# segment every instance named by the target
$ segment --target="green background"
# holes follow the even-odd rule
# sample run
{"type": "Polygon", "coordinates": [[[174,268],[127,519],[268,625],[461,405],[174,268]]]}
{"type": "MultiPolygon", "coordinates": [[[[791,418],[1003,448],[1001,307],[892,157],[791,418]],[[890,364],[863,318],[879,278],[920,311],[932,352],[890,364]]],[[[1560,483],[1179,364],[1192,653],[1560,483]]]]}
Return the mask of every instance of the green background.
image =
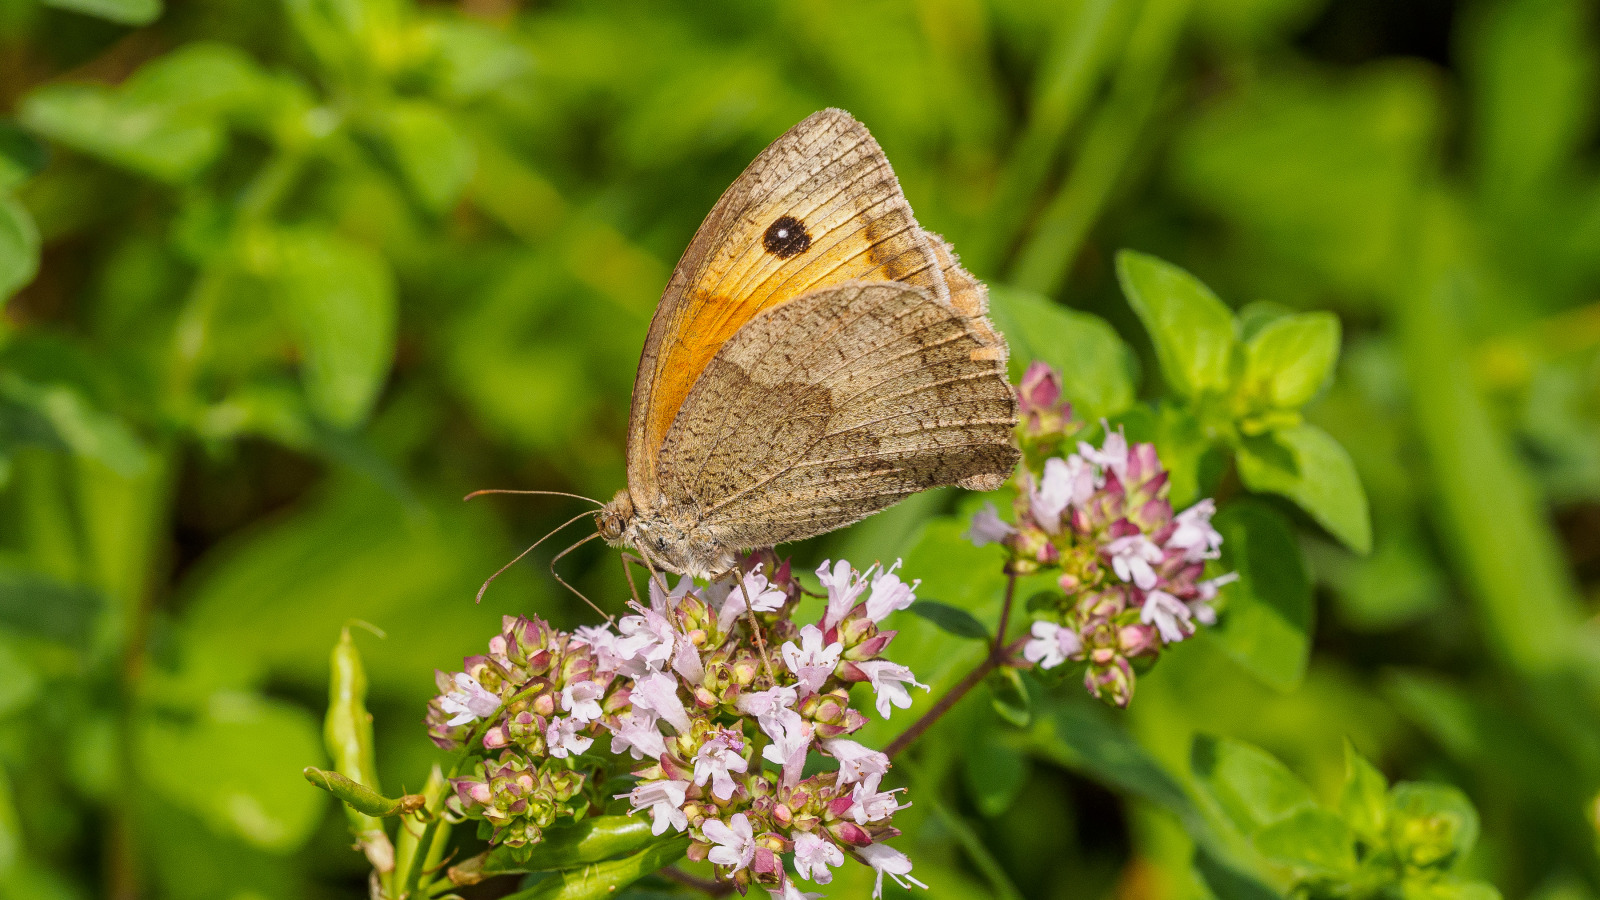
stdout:
{"type": "MultiPolygon", "coordinates": [[[[0,502],[0,894],[9,897],[358,897],[365,878],[336,809],[298,771],[319,764],[329,651],[343,623],[362,618],[388,637],[362,635],[385,788],[417,789],[435,754],[420,725],[433,674],[480,650],[504,613],[537,613],[570,628],[585,610],[549,579],[544,547],[471,602],[484,577],[582,506],[559,498],[459,498],[478,487],[566,490],[604,498],[621,486],[628,393],[647,322],[676,258],[721,191],[768,141],[817,108],[840,105],[867,123],[888,153],[923,226],[947,237],[994,293],[1017,356],[1068,364],[1068,393],[1091,418],[1171,395],[1160,354],[1117,283],[1115,252],[1131,247],[1187,267],[1239,311],[1244,331],[1284,310],[1333,310],[1344,326],[1337,375],[1304,414],[1348,449],[1371,502],[1369,555],[1350,489],[1308,499],[1237,463],[1254,497],[1211,455],[1158,427],[1178,493],[1219,492],[1224,534],[1271,560],[1270,603],[1164,655],[1124,713],[1100,709],[1067,684],[1019,715],[975,694],[898,768],[913,787],[900,841],[935,897],[1188,898],[1224,889],[1196,875],[1194,846],[1209,834],[1189,763],[1197,732],[1265,747],[1330,803],[1344,775],[1346,737],[1390,778],[1457,784],[1479,808],[1483,837],[1458,870],[1515,897],[1578,899],[1600,894],[1593,800],[1600,789],[1600,666],[1592,626],[1600,564],[1600,185],[1595,142],[1600,8],[1581,0],[919,0],[915,2],[423,3],[394,0],[0,0],[0,502]],[[1243,540],[1259,519],[1294,523],[1274,544],[1243,540]]],[[[973,498],[935,491],[846,532],[790,548],[803,569],[844,552],[859,564],[902,556],[925,595],[994,620],[998,560],[958,539],[973,498]]],[[[891,654],[936,686],[952,684],[980,650],[909,617],[891,654]]],[[[627,595],[615,553],[593,542],[563,561],[567,579],[614,611],[627,595]]],[[[841,875],[830,896],[863,896],[859,874],[841,875]]],[[[881,746],[910,715],[866,733],[881,746]]]]}

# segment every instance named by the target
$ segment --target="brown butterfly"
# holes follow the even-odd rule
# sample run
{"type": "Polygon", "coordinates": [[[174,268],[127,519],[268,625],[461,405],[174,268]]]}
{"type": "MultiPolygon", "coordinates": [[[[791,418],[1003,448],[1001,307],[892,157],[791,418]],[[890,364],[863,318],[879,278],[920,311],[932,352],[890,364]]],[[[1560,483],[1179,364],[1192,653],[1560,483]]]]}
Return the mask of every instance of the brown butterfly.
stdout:
{"type": "Polygon", "coordinates": [[[599,532],[610,544],[631,546],[655,567],[708,579],[732,568],[740,551],[814,536],[860,520],[917,491],[948,484],[989,491],[1003,483],[1017,461],[1015,399],[1005,377],[1006,344],[986,318],[986,288],[960,267],[948,244],[918,226],[886,157],[864,126],[842,110],[828,109],[808,117],[765,149],[721,197],[681,258],[651,323],[635,382],[627,444],[628,484],[600,512],[599,532]]]}

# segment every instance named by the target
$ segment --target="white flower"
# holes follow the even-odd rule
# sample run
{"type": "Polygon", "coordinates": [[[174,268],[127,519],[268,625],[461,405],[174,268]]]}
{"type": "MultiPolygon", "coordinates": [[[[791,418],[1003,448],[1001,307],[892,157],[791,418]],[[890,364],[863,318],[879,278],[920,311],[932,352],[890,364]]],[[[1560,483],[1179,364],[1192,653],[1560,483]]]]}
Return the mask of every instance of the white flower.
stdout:
{"type": "Polygon", "coordinates": [[[772,741],[763,750],[763,758],[783,768],[783,784],[791,787],[799,781],[814,733],[814,727],[796,714],[792,714],[788,719],[780,723],[779,734],[772,736],[772,741]]]}
{"type": "Polygon", "coordinates": [[[568,712],[576,719],[582,722],[588,722],[601,718],[602,710],[599,701],[604,695],[604,689],[595,682],[586,680],[572,683],[563,688],[561,695],[562,709],[568,712]]]}
{"type": "Polygon", "coordinates": [[[778,740],[791,721],[800,717],[792,708],[797,699],[796,688],[784,686],[740,695],[735,702],[736,708],[742,713],[755,717],[759,726],[768,737],[778,740]]]}
{"type": "Polygon", "coordinates": [[[838,867],[844,864],[844,856],[841,850],[831,842],[813,832],[799,832],[793,836],[794,852],[794,866],[798,875],[821,885],[826,885],[831,881],[832,873],[829,866],[838,867]]]}
{"type": "Polygon", "coordinates": [[[664,740],[657,726],[657,718],[652,712],[637,706],[633,711],[620,717],[611,741],[611,753],[618,755],[627,750],[634,759],[658,759],[667,752],[664,740]]]}
{"type": "Polygon", "coordinates": [[[840,560],[830,568],[830,561],[825,561],[815,572],[829,595],[823,625],[825,629],[839,622],[848,613],[867,586],[869,577],[875,567],[869,568],[867,573],[857,574],[848,561],[840,560]]]}
{"type": "Polygon", "coordinates": [[[672,669],[689,683],[694,684],[702,682],[704,678],[704,667],[698,651],[691,641],[685,640],[679,642],[672,661],[672,669]]]}
{"type": "Polygon", "coordinates": [[[687,791],[690,786],[689,781],[659,780],[643,782],[633,788],[630,793],[614,795],[619,798],[627,796],[636,811],[649,808],[653,817],[652,833],[658,836],[664,833],[669,823],[676,831],[685,831],[688,826],[687,816],[682,810],[687,791]]]}
{"type": "Polygon", "coordinates": [[[962,536],[978,547],[1000,543],[1016,531],[1014,527],[1000,519],[993,503],[987,503],[973,516],[969,529],[962,536]]]}
{"type": "Polygon", "coordinates": [[[1230,572],[1209,580],[1198,582],[1196,586],[1199,593],[1199,599],[1191,603],[1190,607],[1196,619],[1207,626],[1216,625],[1217,613],[1212,603],[1218,595],[1220,587],[1238,580],[1240,575],[1236,572],[1230,572]]]}
{"type": "Polygon", "coordinates": [[[684,575],[670,592],[663,589],[664,578],[650,577],[648,589],[651,609],[660,614],[664,615],[677,607],[677,601],[690,594],[695,592],[695,586],[692,579],[684,575]]]}
{"type": "Polygon", "coordinates": [[[653,610],[645,610],[642,615],[624,616],[618,623],[620,636],[613,645],[613,651],[621,662],[620,670],[632,677],[636,678],[648,671],[660,671],[673,656],[677,637],[669,620],[653,610]]]}
{"type": "Polygon", "coordinates": [[[855,849],[856,856],[877,871],[877,878],[873,898],[881,898],[883,877],[886,873],[904,888],[912,884],[926,889],[927,885],[910,876],[912,865],[908,856],[879,842],[855,849]]]}
{"type": "Polygon", "coordinates": [[[903,709],[912,705],[906,683],[927,690],[929,686],[917,682],[909,668],[884,660],[872,660],[855,664],[868,678],[876,694],[875,703],[880,715],[885,719],[889,718],[891,705],[903,709]]]}
{"type": "Polygon", "coordinates": [[[1133,582],[1139,589],[1148,591],[1156,586],[1158,578],[1151,564],[1162,561],[1162,551],[1142,533],[1114,539],[1106,545],[1105,551],[1111,558],[1112,567],[1117,576],[1125,582],[1133,582]]]}
{"type": "Polygon", "coordinates": [[[908,585],[893,572],[902,564],[898,558],[894,564],[871,578],[872,591],[866,602],[866,615],[875,623],[879,623],[891,613],[909,607],[915,600],[914,592],[920,584],[920,579],[908,585]]]}
{"type": "Polygon", "coordinates": [[[1215,511],[1215,505],[1212,499],[1206,498],[1175,517],[1176,528],[1166,543],[1167,547],[1185,550],[1185,559],[1191,562],[1220,557],[1221,536],[1210,523],[1215,511]]]}
{"type": "Polygon", "coordinates": [[[440,697],[440,707],[443,711],[455,715],[446,723],[448,727],[453,727],[491,716],[497,711],[500,705],[500,698],[482,687],[480,683],[468,673],[455,673],[453,678],[456,688],[440,697]]]}
{"type": "Polygon", "coordinates": [[[786,642],[780,650],[786,666],[798,678],[801,696],[820,692],[820,688],[837,666],[843,651],[842,643],[836,642],[824,646],[824,632],[816,626],[807,624],[800,629],[800,644],[798,648],[793,641],[786,642]]]}
{"type": "Polygon", "coordinates": [[[702,744],[695,757],[693,778],[695,785],[702,785],[711,780],[711,793],[719,800],[727,801],[737,787],[730,773],[747,771],[748,762],[740,755],[744,742],[733,732],[721,731],[702,744]]]}
{"type": "Polygon", "coordinates": [[[751,608],[758,612],[770,612],[781,608],[787,597],[783,591],[771,586],[758,565],[752,571],[741,576],[740,580],[734,584],[724,600],[718,614],[718,629],[725,634],[741,614],[745,612],[747,599],[751,608]]]}
{"type": "Polygon", "coordinates": [[[555,758],[564,758],[570,755],[578,755],[586,752],[593,743],[593,739],[577,733],[587,725],[578,719],[553,717],[547,727],[545,736],[549,755],[555,758]]]}
{"type": "Polygon", "coordinates": [[[1119,426],[1118,432],[1107,432],[1102,449],[1098,450],[1085,442],[1078,442],[1079,454],[1105,471],[1114,472],[1120,480],[1125,480],[1129,447],[1124,433],[1119,426]]]}
{"type": "Polygon", "coordinates": [[[1046,461],[1043,474],[1037,487],[1030,492],[1029,506],[1033,519],[1046,532],[1057,532],[1061,526],[1061,516],[1071,504],[1085,502],[1093,493],[1096,487],[1094,469],[1077,454],[1064,459],[1053,457],[1046,461]]]}
{"type": "Polygon", "coordinates": [[[894,795],[903,789],[896,789],[892,791],[878,791],[881,776],[875,775],[856,785],[851,796],[852,803],[848,813],[858,824],[862,825],[888,818],[900,809],[911,804],[900,804],[894,795]]]}
{"type": "Polygon", "coordinates": [[[690,728],[690,720],[677,692],[678,681],[671,676],[658,672],[653,672],[636,681],[630,696],[633,706],[651,711],[671,725],[677,733],[686,733],[690,728]]]}
{"type": "Polygon", "coordinates": [[[598,670],[605,673],[614,672],[621,667],[623,660],[616,652],[615,647],[618,637],[605,625],[597,626],[580,626],[573,631],[573,642],[589,646],[596,657],[598,670]]]}
{"type": "Polygon", "coordinates": [[[857,742],[842,738],[834,738],[823,742],[823,746],[839,763],[838,784],[843,785],[860,781],[871,776],[880,776],[886,773],[890,764],[888,756],[881,752],[873,750],[857,742]]]}
{"type": "Polygon", "coordinates": [[[737,813],[725,824],[719,820],[706,820],[701,827],[702,833],[707,840],[717,845],[711,848],[708,855],[710,861],[736,871],[748,865],[752,859],[756,848],[751,825],[745,813],[737,813]]]}
{"type": "Polygon", "coordinates": [[[1062,664],[1071,656],[1082,651],[1081,639],[1076,631],[1048,621],[1035,621],[1031,628],[1032,637],[1024,647],[1023,654],[1026,659],[1037,664],[1042,669],[1050,669],[1062,664]]]}
{"type": "Polygon", "coordinates": [[[1160,590],[1153,590],[1148,592],[1140,614],[1140,620],[1145,623],[1155,625],[1163,640],[1168,643],[1179,642],[1193,632],[1192,611],[1185,603],[1172,595],[1160,590]]]}

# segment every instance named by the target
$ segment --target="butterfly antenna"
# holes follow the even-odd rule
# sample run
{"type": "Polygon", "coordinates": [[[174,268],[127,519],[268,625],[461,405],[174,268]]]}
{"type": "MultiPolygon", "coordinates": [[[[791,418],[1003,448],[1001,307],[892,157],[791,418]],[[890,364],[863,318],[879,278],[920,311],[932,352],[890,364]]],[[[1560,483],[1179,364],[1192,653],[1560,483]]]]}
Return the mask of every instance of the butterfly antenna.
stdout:
{"type": "Polygon", "coordinates": [[[606,620],[609,625],[613,622],[613,616],[600,609],[597,605],[579,591],[566,582],[556,571],[556,563],[575,549],[601,536],[597,533],[581,539],[563,550],[552,559],[550,565],[550,573],[561,585],[584,601],[587,605],[606,620]]]}
{"type": "Polygon", "coordinates": [[[606,505],[598,500],[585,496],[572,493],[556,491],[497,489],[482,489],[470,493],[463,498],[465,503],[481,495],[496,494],[558,496],[582,500],[602,508],[606,505]]]}
{"type": "Polygon", "coordinates": [[[580,519],[595,515],[593,512],[586,511],[566,521],[549,532],[519,554],[512,560],[504,565],[486,580],[478,590],[475,602],[480,603],[485,592],[494,580],[544,542],[554,535],[580,519]]]}

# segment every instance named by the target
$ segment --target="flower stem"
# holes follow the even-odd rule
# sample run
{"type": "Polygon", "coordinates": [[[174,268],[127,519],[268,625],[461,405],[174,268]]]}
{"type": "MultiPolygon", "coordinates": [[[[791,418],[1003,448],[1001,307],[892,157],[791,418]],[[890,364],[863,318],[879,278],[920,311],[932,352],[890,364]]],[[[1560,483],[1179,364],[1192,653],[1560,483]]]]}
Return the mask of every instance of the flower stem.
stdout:
{"type": "Polygon", "coordinates": [[[996,638],[984,660],[946,694],[929,710],[906,730],[898,736],[885,748],[884,753],[892,758],[914,742],[991,672],[1010,661],[1017,647],[1005,644],[1005,633],[1014,599],[1017,577],[1014,573],[1008,573],[1008,579],[996,638]]]}
{"type": "Polygon", "coordinates": [[[732,893],[735,889],[732,883],[700,878],[683,871],[675,866],[667,866],[656,873],[665,878],[706,894],[712,897],[721,897],[732,893]]]}

